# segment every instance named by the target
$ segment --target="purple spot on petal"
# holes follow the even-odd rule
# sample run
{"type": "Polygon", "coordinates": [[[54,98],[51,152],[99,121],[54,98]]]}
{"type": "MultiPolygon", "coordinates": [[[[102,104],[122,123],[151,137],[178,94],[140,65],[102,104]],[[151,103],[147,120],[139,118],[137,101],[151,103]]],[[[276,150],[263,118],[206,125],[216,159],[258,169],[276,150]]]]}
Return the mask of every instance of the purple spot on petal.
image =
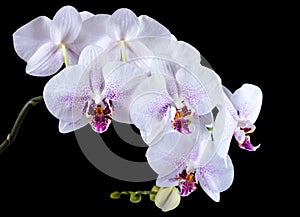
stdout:
{"type": "Polygon", "coordinates": [[[190,105],[194,105],[198,104],[205,99],[207,99],[207,94],[204,88],[200,87],[196,86],[198,87],[191,86],[190,84],[183,84],[182,88],[182,92],[185,96],[185,100],[187,100],[187,101],[190,105]]]}
{"type": "Polygon", "coordinates": [[[151,115],[156,114],[160,115],[159,116],[158,118],[161,120],[162,119],[166,116],[169,109],[171,103],[169,98],[163,95],[160,95],[160,96],[154,99],[153,102],[148,108],[145,112],[145,114],[151,115]]]}

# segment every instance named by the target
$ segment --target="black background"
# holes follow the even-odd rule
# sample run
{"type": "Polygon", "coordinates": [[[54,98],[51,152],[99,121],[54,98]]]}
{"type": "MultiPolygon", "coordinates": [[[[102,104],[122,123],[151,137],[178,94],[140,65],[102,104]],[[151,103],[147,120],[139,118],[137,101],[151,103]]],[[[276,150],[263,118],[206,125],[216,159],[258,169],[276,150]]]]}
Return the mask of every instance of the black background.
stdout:
{"type": "MultiPolygon", "coordinates": [[[[9,15],[1,14],[1,74],[0,97],[1,107],[0,138],[4,139],[9,132],[22,106],[31,98],[42,94],[43,87],[49,78],[33,77],[25,73],[26,63],[17,56],[13,48],[12,35],[15,30],[40,15],[45,15],[52,19],[58,9],[65,5],[72,5],[79,11],[89,11],[95,14],[100,13],[112,14],[117,8],[126,7],[134,11],[138,16],[144,14],[154,18],[165,26],[180,40],[185,41],[196,47],[221,77],[224,85],[233,91],[245,83],[251,83],[260,87],[264,95],[261,113],[256,123],[257,128],[250,140],[255,144],[262,144],[258,150],[252,153],[239,149],[233,140],[229,153],[235,167],[235,178],[231,187],[221,194],[221,201],[217,203],[213,201],[200,189],[182,200],[180,206],[175,210],[164,214],[151,202],[146,197],[138,204],[132,204],[125,195],[119,200],[110,199],[109,194],[116,190],[148,190],[155,182],[137,183],[129,183],[112,178],[101,172],[86,159],[77,143],[74,133],[62,134],[58,133],[58,121],[47,110],[44,104],[40,104],[29,111],[14,143],[0,155],[0,216],[5,216],[9,213],[36,214],[40,216],[47,214],[65,214],[92,213],[83,216],[101,216],[107,213],[114,215],[134,215],[147,214],[153,216],[201,215],[205,212],[225,211],[232,214],[243,214],[251,211],[258,214],[262,211],[282,208],[285,200],[281,193],[289,188],[283,182],[288,178],[282,167],[283,158],[277,154],[282,145],[278,131],[278,104],[276,96],[279,92],[276,78],[280,76],[273,69],[275,63],[279,69],[280,58],[277,54],[280,42],[279,32],[284,31],[282,12],[286,10],[280,5],[269,4],[263,5],[255,3],[233,4],[206,3],[200,0],[197,5],[191,1],[169,2],[141,1],[82,1],[30,1],[17,2],[9,1],[6,6],[1,6],[2,12],[7,11],[9,15]],[[273,41],[277,41],[276,47],[273,41]]],[[[118,141],[112,136],[108,136],[114,152],[129,159],[143,161],[146,149],[133,147],[118,141]]],[[[112,127],[106,134],[114,136],[112,127]]],[[[289,211],[291,206],[286,206],[284,211],[289,211]]],[[[286,99],[280,96],[281,104],[286,99]]]]}

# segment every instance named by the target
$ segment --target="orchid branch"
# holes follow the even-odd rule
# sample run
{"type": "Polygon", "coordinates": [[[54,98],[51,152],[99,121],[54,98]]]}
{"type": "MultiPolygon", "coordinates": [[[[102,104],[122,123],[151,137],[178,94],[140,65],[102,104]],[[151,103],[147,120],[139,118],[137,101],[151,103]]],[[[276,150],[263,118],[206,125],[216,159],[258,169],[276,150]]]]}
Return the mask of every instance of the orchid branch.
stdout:
{"type": "Polygon", "coordinates": [[[139,203],[142,199],[142,195],[149,195],[150,200],[153,201],[159,189],[159,187],[155,185],[155,186],[152,187],[151,191],[120,191],[122,192],[116,191],[110,194],[110,197],[113,199],[119,199],[122,194],[129,195],[130,195],[130,201],[133,203],[139,203]]]}
{"type": "Polygon", "coordinates": [[[6,139],[1,143],[0,148],[0,154],[13,142],[24,119],[27,113],[30,109],[38,104],[38,103],[43,102],[43,96],[39,96],[31,98],[25,105],[24,105],[17,118],[14,124],[10,133],[8,134],[6,139]]]}

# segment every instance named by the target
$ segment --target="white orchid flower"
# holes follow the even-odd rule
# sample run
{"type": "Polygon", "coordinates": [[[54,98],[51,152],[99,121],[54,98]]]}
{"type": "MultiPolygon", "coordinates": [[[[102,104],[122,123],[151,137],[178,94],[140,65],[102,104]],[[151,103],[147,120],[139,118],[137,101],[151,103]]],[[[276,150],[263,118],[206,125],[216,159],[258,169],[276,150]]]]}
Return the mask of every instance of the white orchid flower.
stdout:
{"type": "Polygon", "coordinates": [[[19,57],[27,62],[26,69],[26,73],[35,76],[47,76],[55,74],[62,66],[64,62],[67,66],[72,65],[77,63],[80,52],[77,47],[83,48],[92,42],[87,33],[84,37],[82,36],[90,30],[83,23],[86,19],[90,18],[94,15],[86,11],[79,13],[73,6],[65,6],[59,9],[52,20],[45,16],[40,16],[31,21],[18,29],[13,34],[13,41],[15,50],[19,57]],[[76,41],[80,34],[81,33],[81,36],[80,40],[76,41]],[[83,27],[84,33],[81,32],[83,27]]]}
{"type": "Polygon", "coordinates": [[[228,89],[224,87],[224,91],[230,103],[227,103],[227,107],[231,115],[236,122],[236,123],[233,135],[237,141],[240,148],[250,151],[254,151],[261,146],[260,145],[254,146],[251,143],[249,134],[253,132],[257,128],[254,124],[258,117],[261,109],[262,103],[262,97],[263,97],[261,89],[257,85],[247,84],[244,84],[232,94],[228,89]]]}
{"type": "Polygon", "coordinates": [[[119,121],[127,122],[129,115],[128,107],[129,107],[131,92],[133,92],[135,84],[139,82],[138,78],[141,71],[131,64],[122,62],[112,63],[113,67],[109,67],[109,72],[105,79],[103,76],[104,65],[106,65],[106,61],[101,61],[101,57],[102,49],[96,46],[87,46],[80,55],[78,64],[66,68],[56,75],[51,78],[45,86],[43,94],[47,108],[55,117],[59,119],[59,131],[63,133],[67,133],[83,127],[89,123],[95,131],[101,133],[106,131],[111,121],[110,119],[115,117],[119,121]]]}
{"type": "Polygon", "coordinates": [[[148,162],[151,167],[158,175],[156,186],[162,187],[179,186],[181,196],[187,196],[198,188],[199,185],[213,200],[218,202],[220,199],[220,192],[224,191],[230,187],[233,181],[234,170],[233,169],[233,165],[228,155],[226,156],[225,160],[219,156],[214,148],[214,145],[209,132],[207,132],[205,127],[200,125],[196,132],[188,135],[179,134],[175,132],[165,133],[161,140],[150,146],[147,151],[146,155],[148,162]]]}
{"type": "Polygon", "coordinates": [[[156,59],[152,61],[151,70],[151,77],[140,84],[135,93],[135,96],[130,107],[130,113],[132,121],[139,129],[144,140],[147,144],[152,143],[154,139],[159,139],[164,131],[172,129],[183,134],[192,134],[193,123],[200,119],[207,122],[206,124],[212,124],[212,109],[216,106],[218,98],[223,98],[221,88],[222,88],[219,77],[211,70],[205,67],[201,66],[199,62],[194,68],[200,76],[195,76],[196,72],[193,73],[188,69],[175,62],[162,59],[156,59]]]}

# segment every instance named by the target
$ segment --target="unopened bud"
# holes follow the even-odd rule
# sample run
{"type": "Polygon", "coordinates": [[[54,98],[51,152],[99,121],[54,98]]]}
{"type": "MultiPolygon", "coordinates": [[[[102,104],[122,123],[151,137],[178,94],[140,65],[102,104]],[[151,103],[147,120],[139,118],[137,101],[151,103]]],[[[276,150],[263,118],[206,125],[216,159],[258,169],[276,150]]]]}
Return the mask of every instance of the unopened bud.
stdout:
{"type": "Polygon", "coordinates": [[[163,212],[166,212],[174,209],[179,205],[181,198],[179,191],[176,187],[163,187],[161,188],[160,188],[155,197],[155,205],[161,209],[162,209],[163,212]]]}

